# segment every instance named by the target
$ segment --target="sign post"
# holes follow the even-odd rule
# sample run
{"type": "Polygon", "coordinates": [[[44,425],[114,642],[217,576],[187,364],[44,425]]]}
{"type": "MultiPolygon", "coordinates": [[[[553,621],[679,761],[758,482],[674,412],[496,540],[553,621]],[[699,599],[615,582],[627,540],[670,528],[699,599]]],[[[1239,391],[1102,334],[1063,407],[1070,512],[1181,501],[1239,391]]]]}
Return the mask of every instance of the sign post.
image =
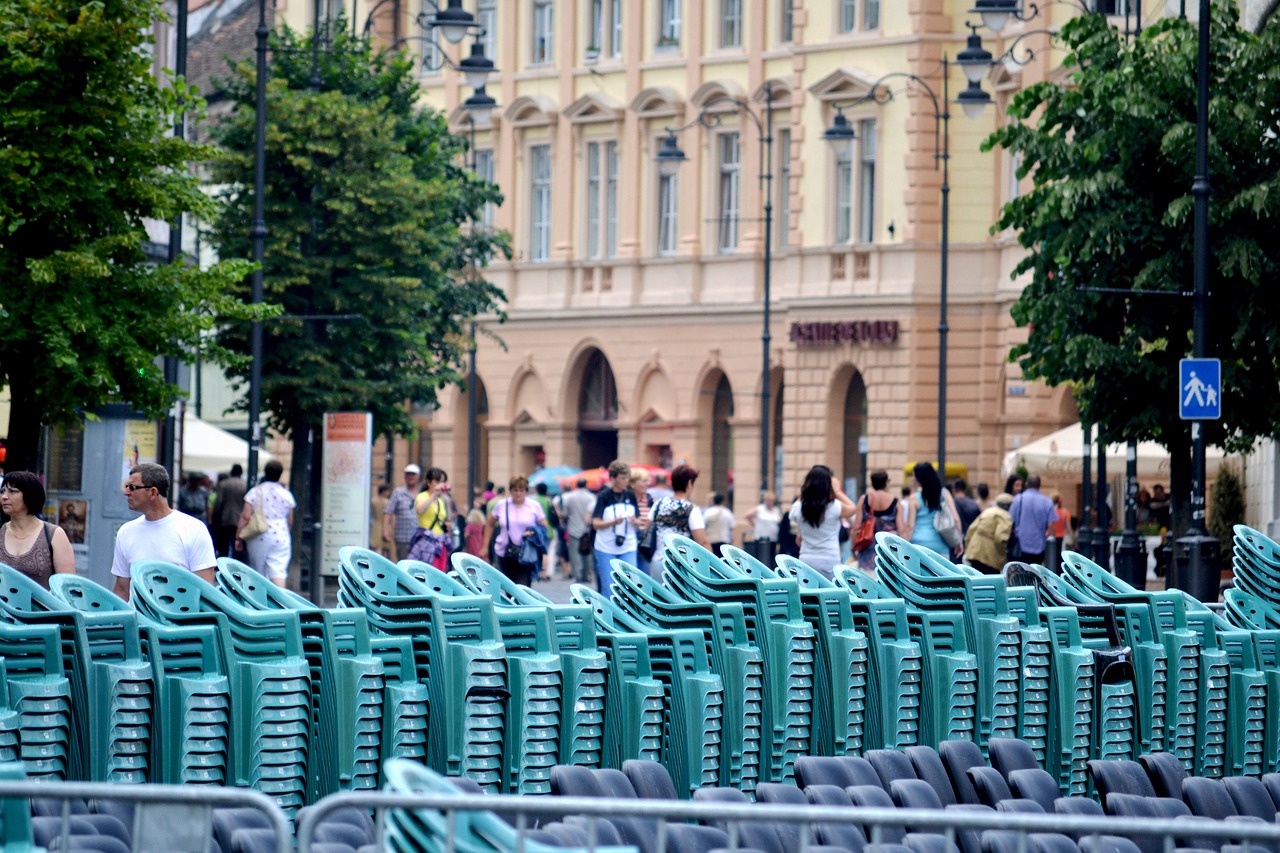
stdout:
{"type": "Polygon", "coordinates": [[[1220,578],[1218,541],[1206,532],[1204,441],[1202,433],[1202,421],[1221,419],[1222,395],[1221,360],[1210,358],[1184,358],[1179,361],[1178,404],[1179,418],[1191,422],[1192,448],[1191,526],[1186,535],[1178,540],[1175,564],[1168,577],[1168,586],[1179,588],[1201,601],[1212,602],[1218,600],[1220,578]]]}

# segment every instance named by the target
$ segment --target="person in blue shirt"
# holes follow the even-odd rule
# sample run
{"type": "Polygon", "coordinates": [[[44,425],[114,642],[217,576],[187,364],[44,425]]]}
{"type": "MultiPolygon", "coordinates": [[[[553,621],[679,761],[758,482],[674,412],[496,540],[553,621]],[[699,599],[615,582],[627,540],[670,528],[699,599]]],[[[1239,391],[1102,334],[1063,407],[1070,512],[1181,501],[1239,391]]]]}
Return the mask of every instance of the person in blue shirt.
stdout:
{"type": "Polygon", "coordinates": [[[1050,526],[1056,519],[1056,511],[1052,500],[1040,492],[1040,477],[1036,473],[1027,477],[1023,491],[1016,496],[1010,509],[1010,514],[1013,520],[1014,531],[1022,550],[1021,561],[1032,564],[1042,564],[1047,546],[1047,537],[1051,535],[1050,526]]]}

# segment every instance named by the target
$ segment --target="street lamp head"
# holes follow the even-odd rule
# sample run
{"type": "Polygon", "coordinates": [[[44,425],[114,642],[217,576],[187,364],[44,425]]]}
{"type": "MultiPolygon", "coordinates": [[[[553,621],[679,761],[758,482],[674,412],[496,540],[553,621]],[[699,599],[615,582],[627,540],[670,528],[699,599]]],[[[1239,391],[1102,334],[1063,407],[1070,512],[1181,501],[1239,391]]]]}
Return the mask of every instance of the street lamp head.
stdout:
{"type": "Polygon", "coordinates": [[[1020,17],[1020,0],[976,0],[975,5],[969,12],[980,15],[985,26],[992,31],[998,33],[1003,29],[1011,16],[1020,17]]]}
{"type": "Polygon", "coordinates": [[[971,33],[968,37],[966,47],[957,54],[954,63],[960,66],[963,72],[970,83],[979,83],[991,67],[992,61],[992,54],[983,47],[981,38],[978,34],[976,26],[970,25],[971,33]]]}
{"type": "Polygon", "coordinates": [[[856,138],[855,132],[851,124],[841,111],[837,111],[833,119],[833,124],[822,134],[822,139],[830,145],[838,160],[847,160],[851,159],[853,144],[856,138]]]}
{"type": "Polygon", "coordinates": [[[661,175],[668,176],[676,174],[680,167],[687,159],[686,155],[678,146],[675,133],[669,131],[663,139],[655,158],[661,175]]]}
{"type": "Polygon", "coordinates": [[[980,83],[976,81],[970,81],[966,89],[957,97],[956,101],[961,107],[967,118],[975,120],[981,117],[987,106],[993,104],[990,95],[983,90],[980,83]]]}
{"type": "Polygon", "coordinates": [[[458,68],[464,75],[467,84],[474,89],[483,89],[489,75],[495,71],[493,62],[485,56],[483,43],[478,39],[472,45],[470,55],[459,62],[458,68]]]}
{"type": "Polygon", "coordinates": [[[469,113],[473,127],[481,125],[486,125],[490,122],[493,110],[498,106],[496,100],[487,94],[483,85],[477,87],[471,97],[465,100],[462,105],[469,113]]]}
{"type": "Polygon", "coordinates": [[[449,0],[448,5],[444,10],[437,9],[437,13],[428,19],[428,26],[439,29],[444,38],[450,43],[457,44],[465,37],[468,31],[476,27],[475,17],[461,6],[461,0],[449,0]]]}

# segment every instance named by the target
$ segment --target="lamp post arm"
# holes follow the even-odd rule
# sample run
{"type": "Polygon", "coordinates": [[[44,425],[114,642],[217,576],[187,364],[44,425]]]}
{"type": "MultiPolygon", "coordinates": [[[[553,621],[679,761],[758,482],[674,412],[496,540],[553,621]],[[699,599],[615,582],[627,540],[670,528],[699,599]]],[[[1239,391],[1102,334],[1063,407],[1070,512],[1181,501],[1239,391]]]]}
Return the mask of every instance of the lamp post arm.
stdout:
{"type": "Polygon", "coordinates": [[[708,128],[720,126],[723,122],[723,114],[711,111],[715,106],[723,104],[732,104],[738,107],[740,112],[744,113],[751,119],[762,139],[768,135],[765,125],[757,115],[749,103],[740,99],[728,96],[719,96],[702,105],[697,116],[685,124],[675,127],[666,126],[663,130],[670,134],[676,134],[698,125],[708,128]]]}
{"type": "MultiPolygon", "coordinates": [[[[893,99],[894,93],[884,85],[888,82],[897,79],[905,80],[908,84],[913,83],[929,98],[934,110],[935,126],[935,169],[946,156],[942,138],[942,126],[949,116],[930,84],[916,74],[905,72],[890,72],[877,79],[869,88],[867,94],[848,102],[835,102],[832,106],[839,111],[853,108],[866,103],[872,102],[883,105],[893,99]]],[[[942,64],[945,84],[945,76],[950,64],[944,59],[942,64]]]]}

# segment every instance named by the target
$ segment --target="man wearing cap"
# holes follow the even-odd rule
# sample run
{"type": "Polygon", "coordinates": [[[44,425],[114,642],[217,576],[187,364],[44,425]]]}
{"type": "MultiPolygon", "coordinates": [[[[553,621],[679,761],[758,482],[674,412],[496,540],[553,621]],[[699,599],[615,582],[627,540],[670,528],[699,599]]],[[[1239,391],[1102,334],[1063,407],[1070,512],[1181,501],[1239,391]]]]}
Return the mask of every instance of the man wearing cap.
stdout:
{"type": "Polygon", "coordinates": [[[974,568],[986,574],[1000,574],[1006,561],[1007,544],[1013,532],[1012,518],[1008,510],[1015,498],[1007,493],[1001,493],[996,497],[994,505],[981,512],[969,527],[964,546],[966,561],[974,568]]]}
{"type": "Polygon", "coordinates": [[[410,540],[419,526],[414,504],[422,469],[416,464],[409,464],[404,469],[404,485],[395,489],[385,508],[383,518],[383,541],[394,542],[394,552],[393,557],[397,562],[408,558],[410,540]]]}

